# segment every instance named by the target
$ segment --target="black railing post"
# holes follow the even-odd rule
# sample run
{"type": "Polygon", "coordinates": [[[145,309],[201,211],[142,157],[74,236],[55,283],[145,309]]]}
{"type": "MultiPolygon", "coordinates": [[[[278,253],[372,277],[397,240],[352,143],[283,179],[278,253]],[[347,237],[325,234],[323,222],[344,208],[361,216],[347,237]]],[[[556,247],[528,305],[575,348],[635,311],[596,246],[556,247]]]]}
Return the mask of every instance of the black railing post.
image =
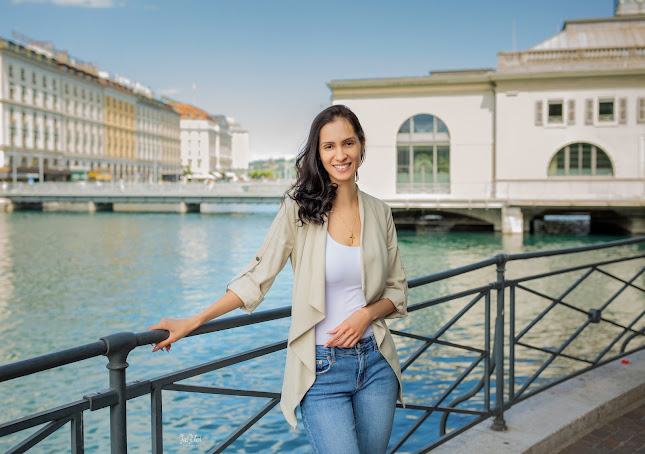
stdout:
{"type": "Polygon", "coordinates": [[[508,260],[508,256],[504,254],[497,255],[497,266],[496,270],[497,274],[496,286],[497,292],[497,311],[495,329],[495,339],[494,343],[495,347],[496,387],[496,399],[495,418],[491,429],[497,431],[505,431],[507,428],[504,418],[504,327],[504,308],[505,304],[504,297],[504,281],[505,265],[508,260]]]}
{"type": "Polygon", "coordinates": [[[111,450],[111,454],[124,454],[127,452],[126,401],[127,403],[126,388],[126,374],[125,370],[129,365],[126,360],[129,352],[137,346],[137,340],[135,334],[130,332],[121,332],[100,338],[106,345],[107,351],[104,355],[108,357],[109,361],[106,367],[109,369],[109,386],[118,393],[119,399],[118,403],[110,407],[110,428],[111,450]]]}
{"type": "Polygon", "coordinates": [[[154,387],[151,391],[151,433],[152,437],[151,450],[152,454],[163,454],[163,431],[162,408],[162,389],[159,387],[154,387]]]}
{"type": "Polygon", "coordinates": [[[84,454],[84,434],[83,421],[84,417],[83,412],[79,412],[70,422],[71,426],[71,454],[84,454]]]}

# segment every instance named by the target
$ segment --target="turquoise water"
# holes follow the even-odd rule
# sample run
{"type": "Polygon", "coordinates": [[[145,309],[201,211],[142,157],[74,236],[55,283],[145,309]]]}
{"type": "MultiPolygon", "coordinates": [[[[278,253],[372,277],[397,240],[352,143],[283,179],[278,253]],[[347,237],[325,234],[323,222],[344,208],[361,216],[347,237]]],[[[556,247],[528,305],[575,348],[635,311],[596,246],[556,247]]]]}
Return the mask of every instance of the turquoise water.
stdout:
{"type": "MultiPolygon", "coordinates": [[[[0,213],[0,365],[95,341],[108,334],[120,331],[143,331],[162,317],[184,317],[200,311],[223,293],[226,283],[250,260],[263,239],[277,207],[257,208],[256,212],[233,214],[189,214],[51,213],[29,212],[0,213]]],[[[421,233],[400,231],[400,248],[409,279],[482,260],[503,252],[509,253],[567,247],[619,239],[615,236],[504,236],[494,233],[421,233]]],[[[164,395],[164,452],[205,452],[265,404],[265,400],[179,393],[167,390],[164,395]]],[[[79,399],[85,394],[108,388],[107,360],[103,356],[22,379],[0,383],[1,423],[79,399]]],[[[150,353],[151,346],[137,349],[129,355],[128,381],[153,377],[287,338],[288,320],[279,321],[186,339],[174,345],[171,353],[150,353]]],[[[472,359],[473,355],[460,350],[433,346],[403,375],[406,402],[429,404],[472,359]]],[[[280,392],[284,357],[284,351],[193,379],[189,383],[280,392]]],[[[276,407],[230,448],[230,452],[309,452],[301,424],[294,432],[276,407]]],[[[128,402],[128,452],[145,453],[150,451],[150,407],[148,395],[128,402]]],[[[390,323],[396,329],[431,335],[470,299],[466,298],[390,323]]],[[[411,291],[409,303],[485,284],[496,280],[494,267],[411,291]]],[[[509,265],[508,275],[513,277],[614,256],[619,252],[603,251],[509,265]]],[[[85,413],[86,453],[109,452],[108,409],[85,413]]],[[[478,304],[443,339],[482,347],[483,304],[478,304]]],[[[290,303],[292,274],[288,264],[275,282],[260,310],[282,307],[290,303]]],[[[556,345],[566,335],[568,318],[556,315],[544,330],[529,333],[533,341],[556,345]]],[[[69,448],[69,429],[67,425],[39,446],[34,452],[66,452],[69,448]]],[[[546,306],[533,295],[518,295],[518,317],[532,317],[546,306]]],[[[412,410],[398,410],[393,437],[402,435],[419,415],[412,410]]],[[[627,315],[645,306],[642,294],[635,293],[616,309],[615,317],[627,315]]],[[[410,439],[403,452],[419,449],[438,434],[433,427],[410,439]]],[[[555,279],[536,287],[549,294],[559,293],[573,280],[555,279]]],[[[589,294],[607,295],[617,286],[600,278],[586,290],[589,294]]],[[[416,341],[396,339],[402,361],[420,345],[416,341]]],[[[520,379],[530,373],[541,356],[527,351],[519,367],[526,368],[520,379]]],[[[0,451],[9,448],[34,430],[0,440],[0,451]]],[[[634,264],[615,266],[615,271],[628,280],[634,264]]],[[[570,371],[568,364],[558,364],[545,378],[570,371]]],[[[643,245],[623,247],[621,251],[645,251],[643,245]]],[[[478,378],[482,367],[461,389],[466,389],[478,378]]],[[[635,283],[645,285],[642,275],[635,283]]],[[[476,402],[463,407],[476,408],[476,402]]],[[[436,424],[432,417],[426,424],[436,424]]]]}

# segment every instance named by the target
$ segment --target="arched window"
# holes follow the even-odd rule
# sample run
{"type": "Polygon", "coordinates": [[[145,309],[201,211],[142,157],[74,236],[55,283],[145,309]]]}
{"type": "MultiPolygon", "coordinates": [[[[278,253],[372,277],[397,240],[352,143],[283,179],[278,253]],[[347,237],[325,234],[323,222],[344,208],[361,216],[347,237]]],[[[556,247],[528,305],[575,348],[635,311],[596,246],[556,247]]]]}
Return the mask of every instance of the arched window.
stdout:
{"type": "Polygon", "coordinates": [[[600,148],[594,145],[587,143],[574,143],[564,147],[557,152],[549,164],[548,171],[548,176],[604,176],[613,175],[613,167],[611,161],[606,153],[600,148]]]}
{"type": "Polygon", "coordinates": [[[448,130],[443,121],[433,115],[425,114],[420,114],[407,119],[399,129],[397,137],[397,193],[448,193],[450,189],[450,138],[448,130]]]}

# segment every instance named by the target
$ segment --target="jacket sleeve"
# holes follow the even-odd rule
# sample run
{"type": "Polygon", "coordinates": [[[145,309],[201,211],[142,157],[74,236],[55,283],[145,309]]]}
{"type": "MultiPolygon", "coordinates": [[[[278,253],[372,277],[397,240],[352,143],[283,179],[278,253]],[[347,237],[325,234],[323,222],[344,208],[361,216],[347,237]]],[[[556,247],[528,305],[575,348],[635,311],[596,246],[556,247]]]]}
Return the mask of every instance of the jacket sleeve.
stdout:
{"type": "Polygon", "coordinates": [[[252,313],[262,301],[275,279],[286,263],[292,252],[295,238],[296,221],[293,215],[292,200],[285,198],[261,246],[249,264],[236,276],[228,283],[226,289],[234,292],[244,303],[242,309],[248,313],[252,313]]]}
{"type": "Polygon", "coordinates": [[[387,319],[401,318],[407,316],[408,285],[404,267],[401,260],[398,246],[396,230],[393,219],[390,207],[387,206],[386,220],[387,232],[388,263],[389,269],[384,289],[381,297],[390,299],[395,306],[396,310],[385,317],[387,319]]]}

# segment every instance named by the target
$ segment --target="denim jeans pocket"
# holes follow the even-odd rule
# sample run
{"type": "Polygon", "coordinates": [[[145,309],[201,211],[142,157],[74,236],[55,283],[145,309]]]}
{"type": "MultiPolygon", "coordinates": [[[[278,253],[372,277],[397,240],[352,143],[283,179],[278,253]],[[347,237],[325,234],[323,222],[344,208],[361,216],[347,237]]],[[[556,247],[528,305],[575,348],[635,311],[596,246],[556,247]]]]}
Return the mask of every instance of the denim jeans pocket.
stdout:
{"type": "Polygon", "coordinates": [[[320,355],[316,355],[316,375],[320,375],[325,373],[329,371],[331,369],[332,363],[332,362],[329,356],[320,355]]]}

